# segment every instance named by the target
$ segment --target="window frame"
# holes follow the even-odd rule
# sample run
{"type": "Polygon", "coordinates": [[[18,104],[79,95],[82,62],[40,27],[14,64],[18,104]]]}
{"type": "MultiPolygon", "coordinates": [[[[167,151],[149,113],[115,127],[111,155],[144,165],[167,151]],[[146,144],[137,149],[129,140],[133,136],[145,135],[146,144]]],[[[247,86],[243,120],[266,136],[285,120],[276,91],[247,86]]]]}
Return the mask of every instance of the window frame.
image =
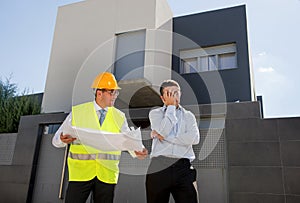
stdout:
{"type": "Polygon", "coordinates": [[[190,49],[186,50],[181,50],[180,53],[180,69],[179,67],[180,74],[187,74],[194,73],[196,72],[186,71],[185,64],[185,60],[189,60],[195,58],[197,58],[197,66],[198,67],[194,68],[198,72],[202,72],[217,71],[234,69],[238,68],[237,59],[236,43],[232,43],[230,44],[229,44],[214,46],[203,48],[190,49]],[[230,68],[228,66],[227,68],[221,67],[220,58],[221,60],[221,55],[225,55],[228,54],[233,54],[234,58],[233,59],[234,66],[230,68]],[[214,68],[211,68],[210,63],[209,57],[214,57],[215,59],[214,58],[215,63],[214,68]],[[201,64],[205,64],[207,65],[203,68],[201,64]],[[203,63],[203,59],[208,61],[203,63]]]}

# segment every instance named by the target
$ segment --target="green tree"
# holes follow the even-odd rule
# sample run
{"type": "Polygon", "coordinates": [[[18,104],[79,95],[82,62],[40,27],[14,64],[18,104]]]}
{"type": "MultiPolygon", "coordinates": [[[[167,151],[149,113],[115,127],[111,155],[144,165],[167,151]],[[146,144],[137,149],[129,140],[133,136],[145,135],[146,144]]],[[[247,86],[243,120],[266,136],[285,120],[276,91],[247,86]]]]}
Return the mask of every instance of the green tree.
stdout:
{"type": "Polygon", "coordinates": [[[10,78],[2,81],[0,77],[0,133],[10,133],[17,132],[20,119],[21,116],[26,115],[30,115],[39,114],[41,109],[40,104],[36,95],[28,95],[28,90],[24,90],[21,94],[16,93],[18,89],[16,84],[10,82],[10,78]]]}

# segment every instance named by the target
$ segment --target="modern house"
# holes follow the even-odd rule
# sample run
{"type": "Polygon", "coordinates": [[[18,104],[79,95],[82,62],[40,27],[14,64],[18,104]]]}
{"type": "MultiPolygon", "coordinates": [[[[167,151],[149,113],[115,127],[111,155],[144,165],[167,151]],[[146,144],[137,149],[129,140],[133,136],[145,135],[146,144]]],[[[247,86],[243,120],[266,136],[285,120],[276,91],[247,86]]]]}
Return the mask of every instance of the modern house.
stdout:
{"type": "MultiPolygon", "coordinates": [[[[0,196],[2,202],[63,202],[67,181],[66,159],[67,149],[57,149],[50,144],[53,135],[71,109],[72,105],[93,100],[94,96],[90,88],[93,79],[99,72],[108,71],[114,73],[122,89],[116,104],[126,115],[130,126],[142,128],[143,143],[150,152],[151,143],[148,113],[153,107],[161,105],[158,89],[163,80],[172,78],[180,83],[182,90],[182,104],[196,115],[201,136],[201,142],[194,147],[196,158],[192,164],[197,170],[197,177],[200,203],[247,203],[252,202],[277,203],[293,203],[300,202],[300,156],[300,118],[282,118],[266,119],[262,117],[261,104],[256,100],[247,33],[246,5],[183,16],[174,18],[166,0],[113,0],[109,1],[99,0],[87,0],[60,7],[59,6],[42,107],[43,114],[22,117],[17,134],[0,134],[0,196]]],[[[142,161],[131,158],[127,153],[123,153],[120,165],[120,179],[116,188],[115,201],[119,203],[125,202],[136,203],[146,202],[145,183],[145,176],[150,160],[148,158],[142,161]]]]}

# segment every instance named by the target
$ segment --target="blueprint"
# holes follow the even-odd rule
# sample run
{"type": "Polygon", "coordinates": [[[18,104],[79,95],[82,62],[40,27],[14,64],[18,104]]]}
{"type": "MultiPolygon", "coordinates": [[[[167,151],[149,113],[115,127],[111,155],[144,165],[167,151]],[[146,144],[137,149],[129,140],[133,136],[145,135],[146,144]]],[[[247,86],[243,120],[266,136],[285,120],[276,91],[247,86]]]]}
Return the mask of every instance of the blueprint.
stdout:
{"type": "Polygon", "coordinates": [[[134,129],[130,131],[123,133],[114,133],[97,130],[81,128],[72,126],[69,124],[67,124],[63,131],[64,134],[68,134],[73,137],[77,138],[76,143],[78,143],[92,147],[99,150],[106,151],[142,151],[143,148],[141,132],[140,128],[134,129]]]}

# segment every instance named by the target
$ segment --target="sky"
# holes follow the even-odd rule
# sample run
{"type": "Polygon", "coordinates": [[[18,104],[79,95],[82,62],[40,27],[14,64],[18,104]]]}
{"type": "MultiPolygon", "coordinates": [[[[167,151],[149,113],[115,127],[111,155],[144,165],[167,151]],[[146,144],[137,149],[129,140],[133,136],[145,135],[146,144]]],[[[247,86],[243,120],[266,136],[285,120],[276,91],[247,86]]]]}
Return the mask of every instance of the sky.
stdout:
{"type": "MultiPolygon", "coordinates": [[[[261,95],[263,98],[264,118],[293,117],[300,116],[300,55],[300,0],[208,0],[167,0],[173,13],[174,17],[240,5],[246,5],[248,29],[248,40],[252,62],[256,95],[261,95]]],[[[38,93],[44,91],[53,38],[57,12],[58,7],[80,1],[78,0],[0,0],[0,80],[11,78],[10,81],[17,84],[20,93],[26,89],[31,93],[38,93]]]]}

